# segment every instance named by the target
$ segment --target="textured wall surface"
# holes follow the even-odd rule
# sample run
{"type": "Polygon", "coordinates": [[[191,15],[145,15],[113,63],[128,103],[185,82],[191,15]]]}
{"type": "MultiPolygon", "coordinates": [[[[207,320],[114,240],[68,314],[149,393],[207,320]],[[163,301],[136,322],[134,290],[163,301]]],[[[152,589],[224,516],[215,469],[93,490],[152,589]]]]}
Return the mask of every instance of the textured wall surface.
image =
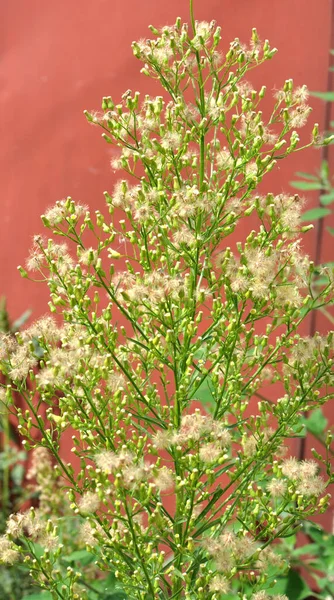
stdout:
{"type": "MultiPolygon", "coordinates": [[[[87,125],[82,110],[99,108],[102,95],[112,95],[116,101],[127,88],[154,94],[160,91],[150,80],[139,74],[140,64],[132,55],[130,42],[148,35],[147,25],[151,23],[157,26],[174,23],[177,15],[186,20],[188,16],[188,0],[79,0],[59,0],[53,3],[42,0],[1,1],[2,20],[0,85],[1,129],[1,178],[0,261],[1,293],[7,295],[10,313],[15,318],[27,308],[31,308],[35,319],[46,311],[48,296],[46,287],[21,279],[16,269],[18,264],[24,264],[33,234],[43,231],[39,215],[57,200],[69,195],[93,209],[101,208],[104,189],[111,190],[116,178],[109,165],[112,150],[100,137],[99,129],[87,125]]],[[[279,89],[287,78],[293,78],[297,86],[306,83],[311,90],[326,90],[331,6],[328,0],[195,0],[196,17],[200,20],[216,19],[221,24],[225,48],[235,36],[248,42],[252,27],[256,26],[262,39],[268,38],[280,51],[275,58],[253,73],[251,82],[258,88],[265,83],[269,92],[279,89]]],[[[287,190],[295,170],[312,171],[320,165],[320,151],[309,150],[288,159],[266,178],[263,189],[277,193],[287,190]]],[[[324,123],[324,104],[314,98],[311,102],[314,110],[310,121],[324,123]]],[[[310,233],[305,242],[307,250],[312,254],[315,236],[310,233]]],[[[311,127],[301,130],[301,135],[308,142],[311,127]]],[[[332,251],[327,247],[327,261],[332,251]]]]}
{"type": "MultiPolygon", "coordinates": [[[[24,263],[33,234],[41,231],[40,214],[57,200],[69,195],[93,208],[101,207],[103,190],[112,188],[114,176],[109,166],[111,148],[101,140],[99,130],[88,125],[83,115],[83,109],[99,108],[101,96],[111,94],[116,100],[128,88],[151,93],[160,92],[145,76],[139,74],[140,63],[132,56],[130,41],[147,36],[147,24],[161,25],[174,23],[177,14],[187,20],[189,0],[172,0],[165,2],[158,0],[86,0],[62,0],[55,2],[17,0],[13,2],[2,2],[2,17],[0,95],[1,119],[0,239],[1,291],[8,296],[11,314],[15,316],[29,306],[36,317],[46,310],[47,291],[44,287],[22,280],[16,270],[18,264],[24,263]]],[[[327,77],[329,34],[330,0],[284,0],[268,2],[261,0],[195,0],[197,19],[209,20],[215,18],[222,27],[225,46],[236,36],[247,43],[252,27],[256,26],[262,39],[268,38],[280,51],[275,58],[254,72],[252,81],[256,87],[266,83],[268,91],[280,88],[286,78],[292,77],[297,84],[307,83],[311,90],[325,89],[327,77]]],[[[265,182],[266,188],[278,193],[287,188],[295,170],[311,170],[319,165],[320,152],[311,150],[286,160],[265,182]]],[[[323,122],[324,104],[314,99],[312,120],[323,122]]],[[[304,128],[301,133],[308,141],[309,133],[304,128]]]]}

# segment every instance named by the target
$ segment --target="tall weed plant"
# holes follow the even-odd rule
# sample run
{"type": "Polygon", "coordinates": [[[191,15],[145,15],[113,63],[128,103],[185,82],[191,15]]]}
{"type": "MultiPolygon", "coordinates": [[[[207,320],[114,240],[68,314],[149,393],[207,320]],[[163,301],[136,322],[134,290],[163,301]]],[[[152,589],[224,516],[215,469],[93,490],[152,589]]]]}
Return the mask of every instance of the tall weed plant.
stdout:
{"type": "Polygon", "coordinates": [[[312,282],[313,264],[302,251],[300,236],[310,228],[299,223],[303,203],[297,195],[256,192],[259,184],[280,160],[306,147],[322,143],[316,124],[310,141],[301,145],[297,130],[305,124],[310,112],[307,89],[287,80],[274,97],[271,112],[265,117],[260,105],[266,93],[265,85],[257,92],[246,79],[248,72],[274,57],[276,51],[253,30],[248,46],[235,39],[225,54],[220,48],[220,28],[213,22],[195,22],[191,3],[191,25],[182,23],[151,30],[154,39],[133,42],[133,53],[144,65],[141,72],[160,83],[163,95],[143,97],[128,90],[117,105],[110,96],[103,98],[101,112],[85,114],[89,122],[103,129],[103,138],[118,150],[111,166],[122,174],[111,193],[105,192],[106,211],[93,213],[70,198],[58,202],[41,217],[52,238],[37,235],[23,274],[50,286],[50,313],[13,338],[2,336],[1,370],[13,383],[1,392],[2,402],[10,406],[15,390],[24,396],[27,408],[17,413],[26,448],[34,452],[39,470],[54,460],[54,472],[59,479],[59,493],[46,494],[43,507],[66,502],[80,524],[79,536],[100,572],[94,583],[84,584],[79,557],[65,569],[61,561],[67,542],[62,539],[58,516],[48,517],[48,510],[33,509],[10,516],[0,547],[2,562],[24,561],[37,585],[53,599],[76,600],[90,598],[107,572],[112,582],[96,598],[143,600],[216,600],[226,598],[269,600],[276,575],[288,567],[277,552],[281,540],[294,534],[302,518],[326,511],[329,501],[328,487],[332,480],[328,450],[332,439],[328,434],[323,457],[300,461],[290,455],[288,440],[298,435],[301,415],[329,400],[333,383],[333,333],[302,338],[298,328],[312,310],[333,302],[333,271],[325,268],[326,282],[315,291],[312,282]],[[65,431],[71,430],[77,468],[63,460],[60,448],[65,431]],[[271,400],[258,399],[263,385],[273,384],[271,400]],[[239,236],[238,224],[248,218],[250,224],[245,239],[239,236]]]}

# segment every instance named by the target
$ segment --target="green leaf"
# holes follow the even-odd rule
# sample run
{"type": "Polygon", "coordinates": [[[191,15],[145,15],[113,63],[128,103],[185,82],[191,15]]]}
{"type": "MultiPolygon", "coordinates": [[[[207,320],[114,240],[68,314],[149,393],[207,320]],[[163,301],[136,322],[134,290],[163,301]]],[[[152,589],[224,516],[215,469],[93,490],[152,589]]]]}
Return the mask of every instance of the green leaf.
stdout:
{"type": "Polygon", "coordinates": [[[314,181],[319,181],[319,178],[317,176],[303,172],[299,172],[300,171],[296,172],[296,174],[298,177],[302,177],[302,178],[314,181]]]}
{"type": "Polygon", "coordinates": [[[206,378],[199,387],[194,394],[194,399],[198,400],[199,401],[203,404],[207,404],[211,407],[215,405],[215,403],[213,395],[211,390],[210,383],[211,379],[208,375],[206,378]]]}
{"type": "Polygon", "coordinates": [[[327,92],[311,92],[312,97],[316,97],[328,102],[333,102],[334,100],[334,92],[331,91],[327,92]]]}
{"type": "Polygon", "coordinates": [[[316,181],[291,181],[290,184],[293,187],[297,189],[304,190],[320,190],[323,188],[323,184],[318,180],[316,181]]]}
{"type": "Polygon", "coordinates": [[[327,160],[323,160],[321,164],[321,179],[322,183],[327,182],[328,184],[329,175],[330,177],[329,165],[327,160]]]}
{"type": "Polygon", "coordinates": [[[317,207],[307,211],[303,214],[301,216],[301,220],[304,221],[311,221],[320,219],[330,214],[331,214],[331,210],[326,208],[317,207]]]}
{"type": "Polygon", "coordinates": [[[321,204],[326,205],[328,205],[334,202],[334,190],[333,190],[330,192],[325,194],[321,194],[320,196],[320,200],[321,204]]]}
{"type": "Polygon", "coordinates": [[[185,581],[185,579],[184,574],[180,571],[178,569],[174,568],[173,571],[173,575],[175,574],[176,576],[184,581],[185,581]]]}
{"type": "Polygon", "coordinates": [[[333,227],[329,227],[328,225],[327,230],[333,237],[334,235],[334,229],[333,227]]]}
{"type": "Polygon", "coordinates": [[[40,345],[37,339],[33,337],[32,342],[34,349],[34,353],[38,359],[43,357],[45,352],[43,348],[40,345]]]}
{"type": "Polygon", "coordinates": [[[324,415],[321,408],[318,408],[311,412],[308,418],[303,418],[303,421],[308,432],[316,436],[322,436],[328,424],[328,420],[324,415]]]}
{"type": "Polygon", "coordinates": [[[323,277],[317,277],[314,282],[314,285],[317,286],[324,286],[329,284],[329,278],[325,276],[321,276],[323,277]]]}
{"type": "Polygon", "coordinates": [[[77,563],[79,562],[83,565],[87,565],[92,562],[95,558],[95,556],[91,553],[86,550],[79,550],[72,552],[70,555],[62,557],[62,561],[66,563],[74,562],[77,563]]]}
{"type": "Polygon", "coordinates": [[[30,317],[32,313],[32,311],[30,310],[26,310],[18,319],[13,322],[11,329],[15,332],[19,330],[26,322],[30,317]]]}
{"type": "Polygon", "coordinates": [[[293,552],[293,557],[298,557],[302,556],[307,555],[315,556],[317,554],[318,550],[318,545],[313,543],[314,544],[306,544],[306,545],[299,548],[294,549],[293,552]]]}
{"type": "Polygon", "coordinates": [[[311,521],[304,521],[303,524],[303,531],[314,541],[318,544],[323,544],[325,535],[327,539],[328,538],[328,534],[323,530],[321,526],[311,521]]]}
{"type": "Polygon", "coordinates": [[[311,591],[309,587],[305,581],[301,577],[296,571],[290,570],[288,578],[288,584],[285,592],[290,600],[303,600],[311,595],[311,591]]]}
{"type": "Polygon", "coordinates": [[[330,269],[334,269],[334,262],[326,262],[325,264],[324,262],[322,266],[330,269]]]}
{"type": "Polygon", "coordinates": [[[293,548],[294,547],[296,543],[297,537],[296,535],[292,535],[285,538],[284,539],[284,546],[289,546],[289,548],[293,548]]]}
{"type": "Polygon", "coordinates": [[[270,590],[270,595],[282,594],[286,594],[289,600],[302,600],[312,595],[310,588],[297,572],[291,569],[286,577],[278,579],[277,583],[270,590]]]}
{"type": "Polygon", "coordinates": [[[23,600],[52,600],[52,596],[51,596],[50,592],[44,591],[40,591],[42,592],[37,592],[32,594],[26,595],[21,599],[23,600]]]}
{"type": "Polygon", "coordinates": [[[207,349],[207,344],[205,343],[195,352],[194,356],[195,360],[201,360],[206,358],[208,350],[207,349]]]}
{"type": "Polygon", "coordinates": [[[17,486],[21,486],[23,479],[25,471],[25,467],[21,464],[17,464],[12,468],[11,473],[11,478],[15,485],[17,486]]]}
{"type": "Polygon", "coordinates": [[[129,600],[125,592],[120,588],[120,584],[116,579],[114,573],[111,572],[106,579],[101,580],[97,580],[91,585],[94,587],[95,593],[89,594],[89,598],[96,600],[129,600]],[[94,595],[97,594],[98,596],[94,595]]]}
{"type": "Polygon", "coordinates": [[[101,600],[127,600],[127,596],[124,592],[118,591],[114,591],[116,592],[108,593],[106,594],[108,595],[103,596],[103,599],[101,596],[101,600]]]}

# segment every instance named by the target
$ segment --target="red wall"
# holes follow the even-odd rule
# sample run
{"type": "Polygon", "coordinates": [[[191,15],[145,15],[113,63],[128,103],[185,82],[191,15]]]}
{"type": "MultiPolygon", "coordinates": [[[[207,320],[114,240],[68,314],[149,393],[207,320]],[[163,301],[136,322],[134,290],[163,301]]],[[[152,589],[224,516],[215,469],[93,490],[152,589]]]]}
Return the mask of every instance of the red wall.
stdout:
{"type": "MultiPolygon", "coordinates": [[[[188,16],[188,0],[92,0],[59,0],[55,2],[40,0],[14,0],[1,3],[3,23],[0,82],[2,171],[1,176],[0,263],[1,293],[7,295],[10,314],[15,317],[28,308],[32,308],[34,319],[47,310],[48,288],[21,279],[16,269],[18,264],[24,264],[33,234],[41,232],[40,214],[57,200],[69,195],[96,210],[103,204],[103,190],[112,189],[114,178],[109,166],[110,146],[101,140],[98,128],[88,127],[82,110],[99,108],[102,95],[112,95],[115,100],[128,88],[151,93],[160,93],[145,76],[139,74],[140,64],[132,55],[130,41],[149,35],[147,26],[151,23],[157,26],[174,23],[179,14],[185,21],[188,16]]],[[[200,20],[216,19],[222,28],[225,47],[235,37],[248,42],[252,27],[256,26],[262,39],[268,38],[280,51],[275,58],[255,72],[252,81],[256,88],[266,83],[268,91],[279,89],[286,78],[293,78],[297,86],[305,83],[313,90],[326,90],[332,0],[194,0],[196,17],[200,20]]],[[[320,165],[320,151],[310,150],[285,160],[266,180],[266,189],[276,193],[287,190],[296,170],[311,171],[320,165]]],[[[312,120],[324,124],[324,103],[314,99],[312,120]]],[[[306,243],[307,250],[312,254],[315,236],[309,233],[306,243]]],[[[300,131],[308,142],[310,129],[300,131]]],[[[326,260],[334,259],[328,246],[326,260]]]]}
{"type": "MultiPolygon", "coordinates": [[[[132,40],[148,35],[147,24],[172,24],[178,14],[186,20],[188,16],[188,0],[172,0],[165,2],[154,0],[60,0],[53,2],[42,0],[16,0],[2,3],[3,23],[0,90],[2,175],[0,180],[1,204],[0,237],[1,293],[7,294],[11,313],[14,317],[29,306],[36,317],[46,309],[47,290],[41,286],[22,280],[16,270],[17,264],[24,264],[33,234],[42,231],[39,215],[57,200],[69,195],[95,209],[103,203],[103,190],[112,188],[114,176],[109,167],[110,146],[101,140],[98,129],[88,126],[83,115],[83,109],[100,108],[101,96],[110,94],[116,99],[128,88],[154,92],[151,82],[139,73],[140,63],[132,55],[130,45],[132,40]]],[[[216,19],[222,26],[225,45],[236,36],[247,42],[252,28],[256,26],[262,39],[268,38],[280,51],[275,58],[256,71],[252,80],[255,85],[267,84],[268,90],[279,89],[285,79],[292,77],[297,85],[306,83],[311,90],[324,90],[327,82],[330,17],[330,0],[205,0],[195,0],[196,17],[200,20],[216,19]]],[[[287,159],[267,180],[266,187],[276,193],[286,189],[296,169],[310,171],[320,164],[320,151],[310,150],[287,159]]],[[[320,100],[312,100],[314,111],[311,119],[323,125],[324,105],[320,100]]],[[[305,129],[300,131],[308,141],[308,133],[305,129]]]]}

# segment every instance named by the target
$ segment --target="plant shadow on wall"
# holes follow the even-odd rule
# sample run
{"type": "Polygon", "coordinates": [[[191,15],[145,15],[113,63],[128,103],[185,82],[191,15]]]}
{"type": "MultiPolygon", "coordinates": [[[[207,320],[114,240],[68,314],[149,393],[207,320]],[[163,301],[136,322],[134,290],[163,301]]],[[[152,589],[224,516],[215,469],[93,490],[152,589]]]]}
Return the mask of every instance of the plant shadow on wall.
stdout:
{"type": "Polygon", "coordinates": [[[265,120],[260,107],[267,88],[255,91],[245,78],[247,73],[276,54],[267,41],[261,42],[255,29],[248,47],[234,39],[225,55],[220,49],[220,28],[214,23],[194,22],[191,3],[191,28],[177,19],[175,26],[152,29],[153,39],[133,43],[134,55],[144,63],[142,73],[159,81],[165,95],[140,99],[139,93],[126,92],[118,105],[109,96],[103,99],[101,113],[85,113],[89,122],[103,129],[103,138],[120,151],[111,166],[124,172],[111,194],[105,192],[106,211],[93,214],[70,198],[58,202],[42,216],[44,226],[61,239],[36,237],[26,266],[34,278],[50,286],[50,312],[62,316],[61,322],[49,315],[18,334],[14,343],[3,335],[1,369],[13,383],[4,394],[9,405],[14,391],[23,395],[28,410],[16,410],[27,451],[36,448],[51,465],[59,488],[52,501],[61,503],[51,516],[39,509],[10,516],[0,548],[2,562],[26,564],[45,598],[72,600],[98,599],[165,600],[271,599],[286,600],[292,586],[279,589],[278,577],[289,569],[286,548],[303,521],[325,511],[329,504],[328,486],[333,480],[330,465],[330,435],[325,435],[324,455],[301,461],[289,455],[286,441],[299,434],[304,411],[316,410],[329,399],[333,376],[333,332],[304,339],[298,332],[302,320],[315,309],[333,303],[333,271],[327,267],[325,284],[313,289],[313,264],[301,253],[299,237],[310,228],[300,224],[301,203],[295,195],[257,195],[256,187],[279,160],[319,142],[318,126],[313,128],[312,141],[302,146],[296,129],[305,125],[310,110],[305,101],[306,89],[287,80],[273,100],[272,111],[265,120]],[[75,519],[86,558],[99,572],[93,581],[84,575],[82,556],[69,551],[73,539],[62,535],[62,524],[75,519]],[[68,427],[73,433],[73,454],[80,459],[79,471],[62,459],[59,443],[68,427]],[[235,243],[234,230],[245,219],[249,220],[247,239],[235,243]],[[275,384],[271,400],[257,398],[264,383],[275,384]],[[204,393],[211,395],[209,406],[200,403],[204,393]],[[33,439],[33,428],[40,432],[40,442],[33,439]],[[41,402],[47,405],[46,415],[41,416],[41,402]],[[63,565],[69,552],[70,567],[63,565]],[[39,354],[32,342],[37,337],[39,354]]]}

